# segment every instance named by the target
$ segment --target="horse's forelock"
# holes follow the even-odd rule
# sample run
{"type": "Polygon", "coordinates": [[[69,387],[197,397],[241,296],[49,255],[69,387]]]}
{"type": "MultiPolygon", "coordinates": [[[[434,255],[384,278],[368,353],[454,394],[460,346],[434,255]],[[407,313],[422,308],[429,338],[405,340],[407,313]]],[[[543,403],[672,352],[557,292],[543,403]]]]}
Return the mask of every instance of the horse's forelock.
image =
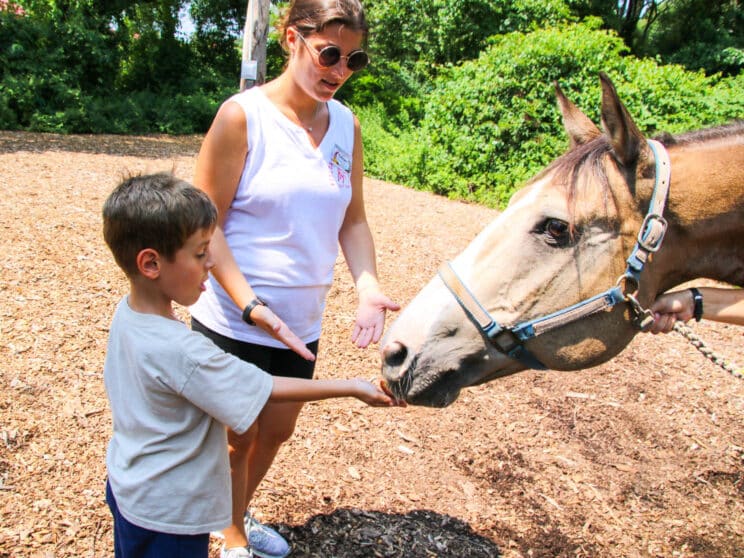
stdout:
{"type": "Polygon", "coordinates": [[[611,149],[608,139],[603,135],[576,147],[555,160],[541,175],[552,173],[554,182],[566,189],[567,204],[569,209],[569,225],[573,234],[575,223],[575,212],[576,200],[580,197],[579,189],[581,184],[580,177],[588,171],[592,176],[586,178],[594,179],[593,184],[601,189],[600,193],[607,194],[611,188],[605,166],[605,156],[611,149]]]}

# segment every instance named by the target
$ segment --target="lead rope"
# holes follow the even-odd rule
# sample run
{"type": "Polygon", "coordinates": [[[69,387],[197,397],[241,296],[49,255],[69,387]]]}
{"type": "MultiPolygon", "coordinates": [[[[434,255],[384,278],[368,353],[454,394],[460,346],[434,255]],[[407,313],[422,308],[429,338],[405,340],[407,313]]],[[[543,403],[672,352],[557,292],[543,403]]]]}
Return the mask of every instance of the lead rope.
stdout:
{"type": "Polygon", "coordinates": [[[728,362],[722,357],[709,348],[703,340],[699,336],[695,334],[691,328],[682,322],[676,321],[674,325],[673,329],[689,340],[691,344],[697,348],[702,354],[714,363],[722,368],[734,376],[740,379],[744,379],[744,375],[743,370],[728,362]]]}

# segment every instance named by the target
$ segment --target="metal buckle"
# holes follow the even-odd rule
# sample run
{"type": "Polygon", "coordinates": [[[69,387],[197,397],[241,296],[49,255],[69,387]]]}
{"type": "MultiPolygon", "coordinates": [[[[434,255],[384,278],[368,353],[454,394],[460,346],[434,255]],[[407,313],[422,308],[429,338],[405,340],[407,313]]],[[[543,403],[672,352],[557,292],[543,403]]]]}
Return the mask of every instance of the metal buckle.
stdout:
{"type": "Polygon", "coordinates": [[[637,242],[642,248],[648,252],[654,253],[660,249],[664,237],[668,226],[666,219],[660,215],[650,213],[646,215],[640,229],[637,238],[637,242]],[[647,242],[643,235],[650,229],[654,222],[658,222],[661,227],[661,235],[652,243],[647,242]]]}
{"type": "Polygon", "coordinates": [[[511,329],[503,329],[490,338],[492,343],[503,353],[515,359],[522,348],[522,342],[514,333],[511,329]]]}

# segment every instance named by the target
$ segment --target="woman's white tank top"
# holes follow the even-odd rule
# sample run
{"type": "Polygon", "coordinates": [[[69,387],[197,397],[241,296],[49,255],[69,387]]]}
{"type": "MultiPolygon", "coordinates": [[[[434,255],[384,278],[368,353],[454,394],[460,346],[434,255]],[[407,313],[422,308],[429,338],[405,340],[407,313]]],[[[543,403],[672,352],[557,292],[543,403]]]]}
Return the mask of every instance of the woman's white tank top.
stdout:
{"type": "MultiPolygon", "coordinates": [[[[247,120],[248,153],[235,197],[227,213],[224,225],[226,239],[242,272],[257,295],[306,343],[319,339],[326,296],[332,283],[334,267],[338,253],[338,234],[351,198],[351,171],[354,142],[354,120],[352,112],[336,100],[327,102],[330,119],[328,130],[318,148],[312,145],[305,130],[285,116],[266,96],[258,86],[229,98],[226,102],[236,102],[243,108],[247,120]]],[[[210,329],[232,339],[275,347],[286,347],[259,327],[246,325],[241,319],[242,309],[238,307],[211,275],[206,290],[190,309],[193,317],[210,329]]]]}

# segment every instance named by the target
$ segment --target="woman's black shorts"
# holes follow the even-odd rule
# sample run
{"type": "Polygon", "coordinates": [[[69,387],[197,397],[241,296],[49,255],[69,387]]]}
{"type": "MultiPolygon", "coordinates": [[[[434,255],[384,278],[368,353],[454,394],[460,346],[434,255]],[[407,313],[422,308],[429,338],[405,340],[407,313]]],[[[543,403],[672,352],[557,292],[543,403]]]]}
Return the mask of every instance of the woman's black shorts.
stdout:
{"type": "MultiPolygon", "coordinates": [[[[315,361],[308,361],[290,349],[270,347],[232,339],[215,332],[205,326],[192,317],[191,323],[192,330],[199,332],[211,339],[216,345],[225,351],[236,356],[242,360],[253,364],[272,375],[309,379],[312,379],[314,373],[315,361]]],[[[317,356],[319,340],[307,344],[308,349],[317,356]]]]}

